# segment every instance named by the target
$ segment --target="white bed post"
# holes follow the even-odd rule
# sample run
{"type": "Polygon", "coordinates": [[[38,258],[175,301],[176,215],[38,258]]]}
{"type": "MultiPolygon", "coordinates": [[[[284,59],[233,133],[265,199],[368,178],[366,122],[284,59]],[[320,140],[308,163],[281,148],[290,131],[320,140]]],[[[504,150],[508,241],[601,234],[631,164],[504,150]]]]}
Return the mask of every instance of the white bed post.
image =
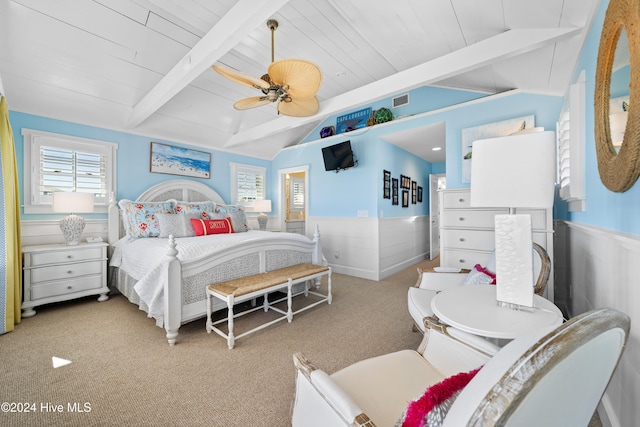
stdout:
{"type": "MultiPolygon", "coordinates": [[[[319,228],[318,224],[316,224],[314,232],[314,239],[313,237],[314,247],[312,257],[312,263],[318,265],[323,265],[325,266],[329,264],[324,257],[322,251],[320,235],[319,228]]],[[[317,290],[321,286],[321,278],[319,277],[314,279],[314,283],[317,290]]]]}
{"type": "Polygon", "coordinates": [[[114,193],[112,192],[109,197],[108,212],[108,233],[107,237],[108,239],[108,243],[113,246],[120,238],[120,215],[118,206],[115,197],[114,193]]]}
{"type": "Polygon", "coordinates": [[[182,318],[182,288],[181,267],[180,262],[177,258],[178,253],[173,235],[169,235],[169,246],[167,254],[170,260],[167,266],[166,274],[164,282],[164,325],[168,342],[172,346],[175,344],[182,318]]]}

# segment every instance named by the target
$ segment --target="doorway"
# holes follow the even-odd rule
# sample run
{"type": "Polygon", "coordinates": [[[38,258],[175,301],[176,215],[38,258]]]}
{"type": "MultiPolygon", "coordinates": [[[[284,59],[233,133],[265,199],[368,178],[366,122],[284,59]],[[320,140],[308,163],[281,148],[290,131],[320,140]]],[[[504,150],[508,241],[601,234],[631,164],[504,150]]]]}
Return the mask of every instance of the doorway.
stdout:
{"type": "Polygon", "coordinates": [[[306,224],[308,216],[308,196],[309,192],[308,173],[308,165],[298,167],[278,170],[279,179],[280,199],[281,225],[281,230],[306,235],[306,224]]]}

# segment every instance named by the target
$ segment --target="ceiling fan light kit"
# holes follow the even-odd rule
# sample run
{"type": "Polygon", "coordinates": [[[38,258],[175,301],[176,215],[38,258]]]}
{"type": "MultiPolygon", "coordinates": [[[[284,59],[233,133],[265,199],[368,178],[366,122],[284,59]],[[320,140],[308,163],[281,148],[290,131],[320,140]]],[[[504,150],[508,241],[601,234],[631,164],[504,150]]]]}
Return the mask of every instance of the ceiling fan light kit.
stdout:
{"type": "Polygon", "coordinates": [[[268,72],[259,79],[240,72],[218,65],[212,65],[213,69],[223,76],[236,83],[255,88],[261,91],[264,95],[242,99],[234,103],[234,109],[242,110],[259,107],[270,103],[277,102],[277,110],[279,114],[296,117],[304,117],[314,115],[319,109],[319,103],[316,96],[322,81],[322,73],[318,66],[312,62],[301,59],[286,59],[274,61],[274,32],[278,25],[277,20],[267,20],[267,26],[271,31],[272,55],[272,62],[268,68],[268,72]]]}

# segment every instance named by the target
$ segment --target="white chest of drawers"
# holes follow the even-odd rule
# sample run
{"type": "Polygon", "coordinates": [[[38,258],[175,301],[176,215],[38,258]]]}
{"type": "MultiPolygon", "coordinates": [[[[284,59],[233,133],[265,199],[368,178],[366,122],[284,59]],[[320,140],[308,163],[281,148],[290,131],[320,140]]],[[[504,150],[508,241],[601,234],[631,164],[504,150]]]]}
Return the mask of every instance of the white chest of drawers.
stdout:
{"type": "Polygon", "coordinates": [[[107,286],[107,243],[84,243],[74,246],[70,246],[61,244],[29,246],[23,247],[23,301],[22,305],[23,317],[30,317],[36,314],[34,307],[45,304],[73,299],[90,295],[100,295],[97,301],[107,301],[109,290],[107,286]]]}
{"type": "MultiPolygon", "coordinates": [[[[470,194],[469,189],[448,189],[439,191],[440,219],[440,266],[471,269],[476,264],[484,265],[495,248],[494,221],[495,214],[509,214],[508,208],[476,208],[470,206],[470,194]]],[[[534,242],[542,246],[553,261],[553,226],[551,209],[518,209],[517,214],[530,214],[532,222],[532,237],[534,242]]],[[[547,298],[553,300],[553,266],[552,273],[547,286],[547,298]]]]}

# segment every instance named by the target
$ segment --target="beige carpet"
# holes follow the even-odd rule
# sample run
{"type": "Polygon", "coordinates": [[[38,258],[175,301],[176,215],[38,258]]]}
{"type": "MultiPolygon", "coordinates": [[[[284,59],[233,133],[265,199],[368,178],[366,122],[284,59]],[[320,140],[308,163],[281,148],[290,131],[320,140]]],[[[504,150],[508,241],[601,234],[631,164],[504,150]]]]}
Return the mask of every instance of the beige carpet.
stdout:
{"type": "MultiPolygon", "coordinates": [[[[102,426],[115,425],[162,426],[178,425],[205,426],[285,426],[289,424],[290,406],[294,391],[293,353],[300,351],[330,373],[361,359],[405,348],[417,348],[421,335],[411,330],[412,321],[406,309],[406,292],[416,281],[415,267],[411,267],[385,280],[378,282],[333,274],[333,304],[323,304],[297,315],[291,324],[283,321],[236,341],[235,349],[229,351],[225,340],[214,333],[206,334],[204,318],[182,326],[176,346],[169,348],[162,329],[121,295],[99,304],[94,297],[36,308],[37,316],[22,321],[15,331],[0,337],[1,401],[35,403],[36,413],[0,413],[0,425],[102,426]],[[70,360],[72,364],[53,369],[52,356],[70,360]],[[90,412],[68,413],[68,405],[84,408],[87,402],[90,412]],[[61,404],[65,412],[45,412],[47,403],[51,408],[61,404]]],[[[236,320],[236,330],[241,331],[276,314],[259,311],[236,320]]]]}
{"type": "MultiPolygon", "coordinates": [[[[21,426],[251,426],[287,426],[294,389],[293,353],[302,351],[317,365],[330,373],[361,359],[405,348],[417,348],[421,335],[412,331],[412,322],[406,307],[406,294],[417,278],[414,266],[378,283],[334,273],[333,305],[323,304],[296,316],[292,323],[281,322],[237,341],[234,350],[228,350],[225,340],[217,335],[206,333],[204,318],[183,326],[176,346],[168,347],[163,330],[122,296],[116,296],[103,303],[97,303],[93,297],[39,308],[35,317],[24,319],[15,331],[0,337],[1,401],[29,404],[30,413],[0,413],[0,425],[21,426]],[[70,360],[71,364],[53,369],[52,356],[70,360]],[[74,408],[84,412],[69,412],[74,408]]],[[[235,322],[238,330],[243,330],[274,315],[258,311],[235,322]]],[[[427,260],[419,266],[431,265],[427,260]]]]}

